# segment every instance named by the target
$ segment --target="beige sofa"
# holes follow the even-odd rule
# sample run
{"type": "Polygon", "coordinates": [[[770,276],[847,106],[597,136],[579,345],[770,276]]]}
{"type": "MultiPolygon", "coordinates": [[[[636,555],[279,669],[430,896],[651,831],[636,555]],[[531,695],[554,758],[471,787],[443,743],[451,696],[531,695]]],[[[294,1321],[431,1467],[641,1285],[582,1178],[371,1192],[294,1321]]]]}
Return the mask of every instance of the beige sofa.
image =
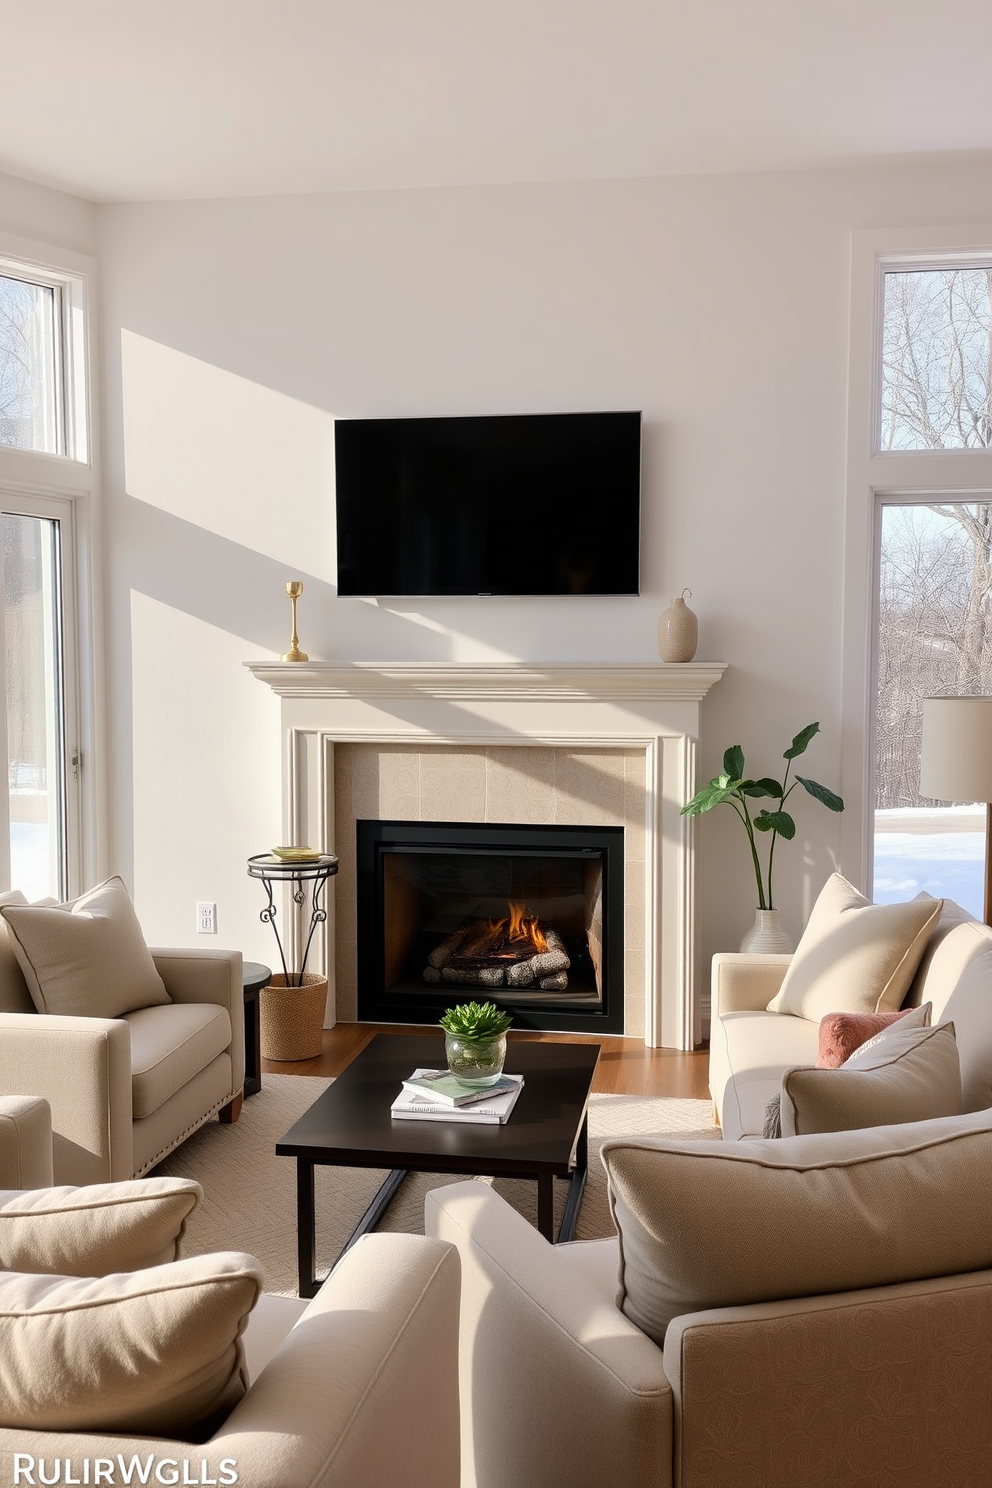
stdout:
{"type": "MultiPolygon", "coordinates": [[[[125,1474],[135,1456],[142,1472],[153,1457],[150,1483],[230,1483],[232,1470],[242,1488],[459,1488],[459,1449],[457,1362],[459,1264],[451,1246],[421,1236],[366,1235],[347,1253],[311,1303],[263,1294],[250,1316],[244,1340],[251,1387],[208,1442],[82,1433],[0,1428],[0,1482],[40,1482],[39,1460],[50,1483],[60,1461],[65,1470],[59,1481],[88,1482],[96,1458],[113,1465],[113,1483],[140,1482],[140,1473],[125,1474]]],[[[51,1129],[45,1101],[0,1099],[0,1188],[40,1186],[51,1179],[51,1129]]]]}
{"type": "MultiPolygon", "coordinates": [[[[721,954],[713,957],[709,1080],[716,1116],[726,1141],[761,1135],[767,1101],[780,1090],[783,1072],[790,1067],[816,1065],[819,1022],[765,1010],[778,991],[791,958],[785,955],[721,954]]],[[[961,1070],[963,1105],[966,1112],[992,1107],[992,929],[973,919],[954,902],[947,900],[903,1005],[932,1004],[932,1022],[954,1022],[961,1070]]]]}
{"type": "Polygon", "coordinates": [[[0,1095],[39,1096],[49,1101],[54,1131],[54,1183],[79,1185],[132,1178],[148,1171],[211,1116],[219,1112],[234,1118],[244,1079],[243,963],[240,951],[164,949],[151,952],[172,1003],[137,1011],[115,1019],[45,1015],[36,1012],[20,969],[10,951],[0,957],[0,1095]]]}
{"type": "MultiPolygon", "coordinates": [[[[462,1264],[461,1328],[462,1488],[781,1488],[988,1488],[992,1475],[992,1269],[975,1269],[915,1279],[823,1294],[720,1306],[673,1316],[660,1347],[617,1308],[620,1246],[617,1238],[553,1246],[484,1184],[470,1181],[431,1192],[426,1201],[427,1233],[455,1244],[462,1264]]],[[[960,1184],[970,1203],[943,1202],[944,1232],[966,1235],[970,1265],[992,1266],[992,1189],[987,1174],[992,1118],[981,1116],[735,1146],[721,1161],[784,1164],[801,1212],[806,1188],[787,1171],[794,1154],[822,1143],[829,1183],[849,1162],[862,1165],[854,1238],[848,1240],[848,1266],[871,1280],[905,1262],[907,1229],[915,1232],[917,1265],[932,1236],[919,1219],[935,1168],[897,1175],[904,1203],[873,1205],[877,1150],[885,1135],[900,1155],[909,1143],[953,1141],[970,1122],[981,1128],[976,1180],[960,1184]]],[[[737,1271],[768,1264],[754,1234],[786,1235],[782,1208],[772,1203],[746,1233],[740,1211],[713,1215],[705,1204],[694,1212],[695,1228],[721,1229],[724,1289],[736,1285],[737,1271]]],[[[675,1163],[720,1163],[724,1143],[660,1142],[675,1163]]],[[[828,1256],[785,1240],[786,1253],[815,1277],[828,1278],[838,1252],[827,1240],[828,1256]]],[[[842,1228],[853,1208],[843,1202],[834,1209],[842,1228]]]]}

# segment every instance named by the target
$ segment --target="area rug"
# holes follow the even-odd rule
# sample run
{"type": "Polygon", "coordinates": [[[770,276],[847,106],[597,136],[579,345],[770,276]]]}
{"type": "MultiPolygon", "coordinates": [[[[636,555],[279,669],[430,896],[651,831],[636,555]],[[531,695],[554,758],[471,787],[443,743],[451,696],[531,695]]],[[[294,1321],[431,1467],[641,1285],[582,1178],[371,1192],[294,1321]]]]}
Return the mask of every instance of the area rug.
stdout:
{"type": "MultiPolygon", "coordinates": [[[[203,1186],[204,1196],[189,1222],[182,1253],[192,1255],[219,1250],[247,1251],[263,1262],[267,1291],[296,1296],[296,1161],[275,1155],[274,1145],[327,1087],[328,1080],[302,1076],[265,1074],[262,1091],[246,1100],[238,1124],[207,1123],[153,1171],[195,1179],[203,1186]]],[[[599,1238],[614,1233],[599,1149],[606,1138],[625,1135],[660,1135],[719,1140],[709,1101],[629,1095],[592,1095],[590,1107],[590,1173],[577,1223],[576,1238],[599,1238]]],[[[369,1204],[386,1173],[376,1170],[317,1168],[316,1195],[318,1275],[327,1271],[369,1204]]],[[[410,1174],[379,1224],[379,1230],[422,1233],[425,1192],[464,1179],[450,1175],[410,1174]]],[[[536,1219],[536,1183],[524,1179],[484,1179],[533,1223],[536,1219]]],[[[566,1184],[556,1184],[559,1211],[564,1202],[566,1184]]]]}

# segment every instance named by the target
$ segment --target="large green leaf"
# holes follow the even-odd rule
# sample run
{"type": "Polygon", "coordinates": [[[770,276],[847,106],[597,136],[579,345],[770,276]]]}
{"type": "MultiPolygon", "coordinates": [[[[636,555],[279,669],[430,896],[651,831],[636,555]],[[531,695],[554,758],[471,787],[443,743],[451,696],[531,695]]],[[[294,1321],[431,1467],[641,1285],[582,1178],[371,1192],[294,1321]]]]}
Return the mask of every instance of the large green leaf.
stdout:
{"type": "Polygon", "coordinates": [[[791,840],[795,837],[796,827],[793,818],[785,811],[768,812],[763,810],[754,818],[754,827],[758,830],[763,832],[774,831],[787,840],[791,840]]]}
{"type": "Polygon", "coordinates": [[[699,791],[681,811],[681,815],[690,817],[699,815],[726,801],[735,794],[736,786],[734,782],[724,783],[727,777],[721,776],[699,791]]]}
{"type": "Polygon", "coordinates": [[[810,742],[819,730],[819,723],[815,722],[806,726],[794,737],[791,747],[785,751],[783,757],[787,760],[793,759],[804,753],[810,742]]]}
{"type": "Polygon", "coordinates": [[[780,783],[768,777],[764,777],[756,781],[743,782],[740,788],[742,793],[750,797],[764,797],[781,798],[783,794],[783,789],[780,783]]]}
{"type": "Polygon", "coordinates": [[[801,783],[808,793],[833,812],[843,812],[845,808],[843,799],[828,788],[812,780],[797,775],[797,780],[801,783]]]}
{"type": "Polygon", "coordinates": [[[731,747],[724,753],[724,771],[732,778],[738,780],[743,777],[745,765],[745,758],[742,748],[739,744],[731,747]]]}

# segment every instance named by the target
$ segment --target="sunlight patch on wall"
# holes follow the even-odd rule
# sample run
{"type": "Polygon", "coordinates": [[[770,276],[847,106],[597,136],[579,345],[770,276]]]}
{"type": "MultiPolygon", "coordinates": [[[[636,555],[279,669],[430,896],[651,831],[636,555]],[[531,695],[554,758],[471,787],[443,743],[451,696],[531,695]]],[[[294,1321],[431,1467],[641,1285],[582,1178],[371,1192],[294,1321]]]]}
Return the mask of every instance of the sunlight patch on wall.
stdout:
{"type": "MultiPolygon", "coordinates": [[[[423,603],[422,599],[406,601],[390,598],[367,601],[377,605],[379,609],[397,614],[406,622],[438,635],[443,639],[450,660],[508,662],[520,659],[517,654],[500,646],[483,641],[471,633],[467,625],[464,630],[459,628],[458,615],[449,599],[445,604],[445,618],[441,619],[418,611],[407,606],[423,603]]],[[[469,606],[477,602],[469,599],[469,606]]]]}
{"type": "Polygon", "coordinates": [[[334,492],[333,416],[321,410],[125,329],[121,333],[126,488],[129,495],[285,564],[295,572],[333,582],[336,575],[334,492]]]}
{"type": "Polygon", "coordinates": [[[257,886],[246,877],[247,856],[267,849],[281,833],[281,743],[278,700],[244,668],[245,639],[133,590],[131,594],[134,875],[135,901],[148,941],[154,944],[234,947],[261,961],[272,952],[271,933],[258,922],[257,886]],[[198,900],[217,903],[217,938],[196,936],[195,905],[198,900]]]}

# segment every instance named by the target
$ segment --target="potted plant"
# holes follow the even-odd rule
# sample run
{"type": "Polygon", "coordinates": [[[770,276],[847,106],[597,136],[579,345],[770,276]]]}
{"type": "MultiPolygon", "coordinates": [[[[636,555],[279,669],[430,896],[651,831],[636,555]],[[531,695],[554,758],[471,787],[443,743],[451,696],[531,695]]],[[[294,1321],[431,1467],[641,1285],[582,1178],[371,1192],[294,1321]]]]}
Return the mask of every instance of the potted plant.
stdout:
{"type": "Polygon", "coordinates": [[[445,1034],[445,1050],[450,1073],[462,1084],[469,1088],[485,1088],[496,1083],[502,1073],[506,1054],[506,1035],[513,1018],[491,1002],[480,1004],[473,1002],[449,1008],[438,1021],[445,1034]]]}
{"type": "Polygon", "coordinates": [[[793,760],[803,754],[820,727],[817,721],[799,731],[783,755],[786,765],[782,781],[769,777],[745,778],[745,757],[741,745],[734,745],[724,753],[723,772],[695,795],[682,809],[682,815],[691,817],[700,815],[721,804],[729,804],[741,820],[747,836],[755,878],[758,902],[755,923],[742,942],[741,950],[789,951],[794,948],[778,922],[778,912],[773,900],[772,877],[776,843],[779,837],[792,841],[796,832],[794,817],[784,808],[786,802],[798,785],[830,811],[843,812],[844,803],[841,797],[816,781],[797,775],[790,784],[789,777],[793,760]],[[756,833],[767,834],[769,841],[766,864],[763,871],[756,833]],[[771,809],[763,807],[752,817],[748,802],[757,798],[775,802],[771,809]]]}

